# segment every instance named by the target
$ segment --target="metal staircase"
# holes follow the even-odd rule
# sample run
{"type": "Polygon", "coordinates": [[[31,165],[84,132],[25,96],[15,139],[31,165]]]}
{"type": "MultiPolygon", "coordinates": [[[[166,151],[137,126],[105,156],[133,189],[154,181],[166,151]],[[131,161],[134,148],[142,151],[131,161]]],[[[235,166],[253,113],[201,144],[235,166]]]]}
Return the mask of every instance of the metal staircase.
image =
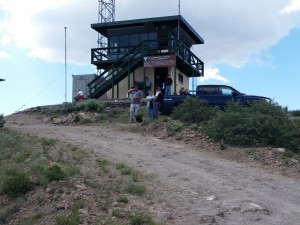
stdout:
{"type": "Polygon", "coordinates": [[[134,47],[126,54],[120,58],[115,62],[107,69],[92,81],[88,85],[89,94],[89,98],[98,98],[104,94],[125,78],[132,72],[142,63],[143,59],[143,48],[144,46],[142,41],[141,43],[134,47]]]}

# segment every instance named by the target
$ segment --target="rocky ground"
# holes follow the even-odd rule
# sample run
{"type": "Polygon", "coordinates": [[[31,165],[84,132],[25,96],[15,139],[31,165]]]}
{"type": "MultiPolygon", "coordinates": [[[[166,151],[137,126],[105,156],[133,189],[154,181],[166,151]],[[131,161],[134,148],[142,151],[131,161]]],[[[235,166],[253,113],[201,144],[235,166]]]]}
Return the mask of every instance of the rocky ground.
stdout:
{"type": "MultiPolygon", "coordinates": [[[[151,181],[147,182],[152,198],[149,202],[149,196],[144,200],[146,204],[140,203],[156,220],[165,224],[186,224],[190,225],[199,224],[216,224],[229,225],[234,224],[293,225],[299,224],[300,218],[300,184],[299,179],[300,165],[297,159],[284,159],[277,149],[267,148],[234,148],[214,143],[194,129],[185,129],[181,132],[170,134],[168,130],[168,118],[160,124],[152,123],[147,125],[135,124],[102,124],[81,126],[66,122],[70,119],[52,121],[40,115],[28,113],[18,113],[6,118],[6,127],[23,133],[60,140],[66,143],[71,143],[82,148],[96,156],[107,159],[112,162],[123,162],[151,177],[151,181]]],[[[82,195],[90,196],[84,189],[82,195]]],[[[92,215],[97,215],[96,210],[92,215]]],[[[77,189],[85,188],[81,186],[77,189]]]]}

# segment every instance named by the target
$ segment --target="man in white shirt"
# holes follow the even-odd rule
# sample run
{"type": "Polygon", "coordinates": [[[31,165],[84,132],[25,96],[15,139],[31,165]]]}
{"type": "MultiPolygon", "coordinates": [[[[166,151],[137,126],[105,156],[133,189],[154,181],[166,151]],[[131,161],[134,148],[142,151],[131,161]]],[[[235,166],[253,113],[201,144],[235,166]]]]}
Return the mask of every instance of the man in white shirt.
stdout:
{"type": "Polygon", "coordinates": [[[128,92],[129,96],[131,96],[130,114],[130,118],[129,122],[133,123],[136,122],[136,118],[140,110],[141,106],[141,99],[143,98],[143,94],[142,92],[138,90],[138,86],[136,85],[135,84],[134,88],[129,89],[128,92]]]}

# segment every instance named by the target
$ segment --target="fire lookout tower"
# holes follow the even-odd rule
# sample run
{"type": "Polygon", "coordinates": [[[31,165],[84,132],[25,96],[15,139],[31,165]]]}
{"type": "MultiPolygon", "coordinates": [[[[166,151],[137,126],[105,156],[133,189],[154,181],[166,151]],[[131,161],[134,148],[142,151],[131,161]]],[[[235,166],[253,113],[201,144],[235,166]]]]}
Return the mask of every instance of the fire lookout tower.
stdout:
{"type": "Polygon", "coordinates": [[[100,22],[91,25],[91,28],[98,32],[98,36],[106,38],[107,42],[107,46],[101,46],[91,49],[91,63],[96,66],[98,71],[101,71],[95,79],[88,83],[88,92],[89,98],[99,98],[103,95],[107,95],[108,98],[123,98],[127,97],[127,90],[133,85],[138,84],[140,89],[145,91],[145,79],[150,80],[153,84],[152,89],[164,80],[169,74],[173,80],[172,93],[176,94],[182,86],[189,87],[189,78],[204,76],[204,64],[191,50],[192,46],[196,44],[205,44],[202,38],[181,15],[172,16],[138,19],[132,20],[100,22]]]}

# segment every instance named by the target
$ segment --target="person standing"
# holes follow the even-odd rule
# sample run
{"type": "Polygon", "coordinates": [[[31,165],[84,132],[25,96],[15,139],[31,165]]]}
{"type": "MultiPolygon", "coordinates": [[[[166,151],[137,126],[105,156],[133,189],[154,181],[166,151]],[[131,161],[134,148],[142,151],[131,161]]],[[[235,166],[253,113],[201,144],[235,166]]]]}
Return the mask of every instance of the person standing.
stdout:
{"type": "Polygon", "coordinates": [[[153,95],[153,91],[151,90],[149,90],[149,93],[147,97],[146,96],[147,102],[147,119],[152,118],[153,104],[153,100],[155,96],[153,95]]]}
{"type": "Polygon", "coordinates": [[[78,89],[77,96],[76,100],[79,102],[83,101],[84,99],[84,95],[82,90],[80,89],[78,89]]]}
{"type": "Polygon", "coordinates": [[[160,75],[156,75],[155,84],[155,88],[159,86],[162,93],[164,93],[164,81],[163,77],[162,79],[160,75]]]}
{"type": "Polygon", "coordinates": [[[163,103],[163,95],[159,86],[158,88],[157,86],[156,91],[155,98],[153,99],[153,103],[152,118],[154,118],[158,119],[158,110],[159,112],[163,103]]]}
{"type": "Polygon", "coordinates": [[[146,90],[146,95],[150,94],[149,93],[149,91],[152,87],[152,84],[151,79],[150,81],[148,77],[145,77],[145,85],[146,89],[145,92],[146,90]]]}
{"type": "Polygon", "coordinates": [[[139,90],[137,85],[134,86],[134,87],[128,90],[128,93],[131,97],[130,114],[130,118],[129,122],[134,123],[132,122],[136,122],[136,118],[140,110],[141,106],[141,100],[143,97],[143,93],[140,91],[139,90]]]}
{"type": "Polygon", "coordinates": [[[173,81],[170,75],[168,74],[166,79],[165,82],[165,95],[171,95],[171,87],[173,83],[173,81]]]}

